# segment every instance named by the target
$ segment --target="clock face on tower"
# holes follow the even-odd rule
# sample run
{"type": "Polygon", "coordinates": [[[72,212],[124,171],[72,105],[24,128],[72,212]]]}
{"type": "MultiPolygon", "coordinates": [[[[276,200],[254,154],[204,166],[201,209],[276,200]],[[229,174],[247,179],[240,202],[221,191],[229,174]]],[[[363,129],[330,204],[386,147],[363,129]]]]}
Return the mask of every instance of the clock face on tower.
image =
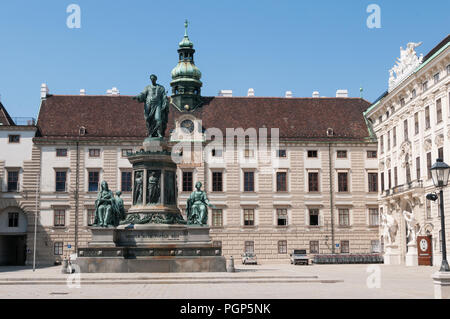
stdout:
{"type": "Polygon", "coordinates": [[[192,133],[194,130],[194,123],[190,120],[185,120],[181,122],[180,126],[181,128],[186,130],[188,133],[192,133]]]}
{"type": "Polygon", "coordinates": [[[425,251],[423,252],[427,251],[428,247],[428,242],[424,239],[423,238],[420,242],[420,247],[421,251],[425,251]]]}

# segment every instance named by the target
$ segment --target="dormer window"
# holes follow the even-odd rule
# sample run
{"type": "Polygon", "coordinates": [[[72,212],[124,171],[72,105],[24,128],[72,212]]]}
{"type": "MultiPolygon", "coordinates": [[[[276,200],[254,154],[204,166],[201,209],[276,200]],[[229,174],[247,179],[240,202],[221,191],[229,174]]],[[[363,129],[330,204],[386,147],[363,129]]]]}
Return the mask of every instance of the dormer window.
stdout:
{"type": "Polygon", "coordinates": [[[79,128],[79,135],[81,136],[85,136],[86,132],[86,128],[83,126],[79,128]]]}
{"type": "Polygon", "coordinates": [[[332,128],[328,128],[327,131],[327,136],[329,137],[334,136],[334,130],[332,128]]]}

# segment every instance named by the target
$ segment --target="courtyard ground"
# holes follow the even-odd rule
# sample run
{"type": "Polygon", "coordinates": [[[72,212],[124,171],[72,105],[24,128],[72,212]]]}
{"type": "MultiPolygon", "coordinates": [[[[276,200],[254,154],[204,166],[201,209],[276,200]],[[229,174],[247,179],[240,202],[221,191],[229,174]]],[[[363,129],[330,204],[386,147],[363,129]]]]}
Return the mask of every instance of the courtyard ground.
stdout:
{"type": "Polygon", "coordinates": [[[297,266],[286,264],[266,264],[262,265],[236,265],[236,273],[230,273],[118,274],[80,274],[80,288],[67,286],[68,275],[61,273],[61,267],[38,268],[34,273],[30,268],[0,267],[0,298],[5,299],[66,298],[70,299],[87,298],[116,298],[201,299],[315,299],[325,298],[342,299],[372,299],[413,298],[430,299],[434,298],[432,275],[439,267],[417,267],[374,265],[321,265],[297,266]]]}

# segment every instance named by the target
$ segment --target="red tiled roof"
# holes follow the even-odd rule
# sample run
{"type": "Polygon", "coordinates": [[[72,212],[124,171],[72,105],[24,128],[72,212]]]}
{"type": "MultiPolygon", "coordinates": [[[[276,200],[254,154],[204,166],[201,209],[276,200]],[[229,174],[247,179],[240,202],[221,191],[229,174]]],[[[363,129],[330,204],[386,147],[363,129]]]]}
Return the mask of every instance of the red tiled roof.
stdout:
{"type": "MultiPolygon", "coordinates": [[[[280,138],[291,139],[303,139],[320,140],[327,139],[327,128],[333,128],[335,136],[330,139],[349,140],[362,140],[369,137],[369,132],[362,112],[371,104],[361,98],[277,98],[255,97],[204,97],[205,104],[191,113],[195,117],[202,120],[203,128],[218,128],[222,130],[225,136],[226,128],[267,128],[270,136],[270,128],[280,128],[280,138]]],[[[86,129],[85,139],[140,139],[146,137],[146,130],[143,112],[143,104],[133,100],[128,96],[55,96],[50,96],[42,103],[37,124],[40,136],[44,138],[71,139],[79,136],[79,128],[83,125],[86,129]]],[[[171,105],[169,117],[168,131],[174,128],[175,119],[187,112],[181,112],[171,105]]]]}
{"type": "Polygon", "coordinates": [[[0,125],[8,126],[15,125],[14,121],[12,119],[1,102],[0,103],[0,125]]]}

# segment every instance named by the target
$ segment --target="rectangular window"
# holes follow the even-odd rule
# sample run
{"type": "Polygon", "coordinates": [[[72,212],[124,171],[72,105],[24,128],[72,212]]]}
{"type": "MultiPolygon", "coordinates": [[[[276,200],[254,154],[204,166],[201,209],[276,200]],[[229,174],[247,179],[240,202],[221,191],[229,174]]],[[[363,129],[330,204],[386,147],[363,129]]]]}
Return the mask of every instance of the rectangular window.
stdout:
{"type": "Polygon", "coordinates": [[[244,226],[254,226],[254,209],[244,209],[244,226]]]}
{"type": "Polygon", "coordinates": [[[428,153],[427,154],[427,178],[430,179],[432,178],[431,170],[432,164],[432,159],[431,152],[430,152],[428,153]]]}
{"type": "Polygon", "coordinates": [[[65,210],[55,210],[54,213],[54,226],[58,226],[60,227],[65,226],[65,210]]]}
{"type": "Polygon", "coordinates": [[[217,248],[221,248],[222,246],[222,241],[213,241],[213,247],[217,248]]]}
{"type": "Polygon", "coordinates": [[[379,226],[380,222],[379,217],[379,212],[377,208],[369,208],[369,225],[372,226],[379,226]]]}
{"type": "Polygon", "coordinates": [[[350,252],[349,245],[349,241],[341,241],[340,246],[342,255],[343,254],[351,253],[350,252]]]}
{"type": "Polygon", "coordinates": [[[421,172],[420,157],[417,157],[416,160],[416,176],[417,180],[420,180],[421,176],[421,172]]]}
{"type": "Polygon", "coordinates": [[[381,135],[380,138],[380,153],[383,154],[384,152],[384,135],[381,135]]]}
{"type": "Polygon", "coordinates": [[[254,156],[254,151],[253,149],[245,148],[244,151],[244,157],[247,158],[253,158],[254,156]]]}
{"type": "Polygon", "coordinates": [[[434,82],[434,84],[437,84],[438,83],[440,78],[440,74],[438,73],[437,73],[433,76],[434,82]]]}
{"type": "Polygon", "coordinates": [[[439,148],[438,149],[438,158],[443,159],[441,160],[445,160],[444,157],[444,149],[445,148],[441,147],[439,148]]]}
{"type": "Polygon", "coordinates": [[[431,219],[432,218],[431,209],[431,201],[426,199],[425,198],[426,204],[426,217],[427,219],[431,219]]]}
{"type": "Polygon", "coordinates": [[[184,171],[182,177],[182,188],[183,192],[192,192],[193,190],[193,172],[189,171],[184,171]]]}
{"type": "Polygon", "coordinates": [[[449,65],[448,64],[446,68],[447,72],[447,75],[450,75],[450,64],[449,65]]]}
{"type": "Polygon", "coordinates": [[[288,209],[282,208],[278,209],[277,210],[277,225],[280,226],[286,226],[288,225],[287,220],[288,217],[287,210],[288,209]]]}
{"type": "Polygon", "coordinates": [[[89,149],[89,157],[96,158],[100,157],[100,149],[89,149]]]}
{"type": "Polygon", "coordinates": [[[397,140],[396,127],[394,127],[393,130],[393,146],[394,148],[397,144],[397,140]]]}
{"type": "Polygon", "coordinates": [[[431,127],[430,114],[430,109],[428,105],[425,109],[425,129],[429,129],[431,127]]]}
{"type": "Polygon", "coordinates": [[[308,176],[309,192],[317,192],[319,191],[319,187],[318,174],[317,172],[310,172],[309,171],[308,176]]]}
{"type": "Polygon", "coordinates": [[[308,154],[308,158],[316,158],[318,157],[318,153],[317,150],[310,150],[306,153],[308,154]]]}
{"type": "Polygon", "coordinates": [[[286,192],[287,190],[287,173],[285,172],[277,172],[276,176],[277,180],[277,192],[286,192]]]}
{"type": "Polygon", "coordinates": [[[348,173],[346,172],[339,172],[338,175],[338,192],[348,192],[348,173]]]}
{"type": "Polygon", "coordinates": [[[18,192],[19,186],[19,171],[9,171],[7,172],[8,176],[8,192],[18,192]]]}
{"type": "Polygon", "coordinates": [[[245,252],[248,253],[254,253],[254,242],[252,241],[245,241],[245,252]]]}
{"type": "Polygon", "coordinates": [[[405,100],[406,99],[402,98],[400,100],[400,105],[401,107],[405,106],[405,100]]]}
{"type": "Polygon", "coordinates": [[[286,152],[286,150],[284,149],[280,149],[282,150],[278,150],[277,154],[279,158],[285,158],[287,157],[286,152]]]}
{"type": "Polygon", "coordinates": [[[391,147],[390,131],[388,132],[387,133],[387,150],[389,151],[391,147]]]}
{"type": "Polygon", "coordinates": [[[368,186],[369,192],[378,192],[378,173],[368,173],[368,186]]]}
{"type": "Polygon", "coordinates": [[[15,228],[19,227],[19,213],[8,213],[8,227],[11,228],[15,228]]]}
{"type": "Polygon", "coordinates": [[[436,119],[437,123],[443,122],[442,121],[442,104],[441,99],[438,99],[436,102],[436,119]]]}
{"type": "Polygon", "coordinates": [[[121,156],[124,158],[128,157],[128,153],[132,153],[132,149],[122,149],[121,152],[121,156]]]}
{"type": "Polygon", "coordinates": [[[66,192],[66,182],[67,172],[65,171],[56,171],[55,180],[56,178],[56,192],[66,192]]]}
{"type": "Polygon", "coordinates": [[[349,209],[338,209],[339,221],[339,225],[342,226],[350,226],[350,220],[349,209]]]}
{"type": "Polygon", "coordinates": [[[384,172],[382,172],[380,177],[381,185],[381,192],[384,192],[385,188],[384,172]]]}
{"type": "Polygon", "coordinates": [[[381,251],[380,240],[371,240],[371,253],[380,253],[381,251]]]}
{"type": "Polygon", "coordinates": [[[426,81],[422,83],[422,91],[425,92],[428,88],[428,81],[426,81]]]}
{"type": "Polygon", "coordinates": [[[221,172],[213,172],[212,181],[213,179],[213,192],[222,192],[223,190],[223,173],[221,172]]]}
{"type": "Polygon", "coordinates": [[[398,186],[398,172],[397,167],[394,167],[394,187],[398,186]]]}
{"type": "Polygon", "coordinates": [[[319,226],[319,209],[315,209],[315,208],[313,209],[309,209],[309,225],[312,226],[319,226]]]}
{"type": "Polygon", "coordinates": [[[213,209],[212,212],[212,226],[215,227],[222,227],[223,225],[223,213],[221,209],[213,209]]]}
{"type": "Polygon", "coordinates": [[[57,256],[63,255],[63,249],[64,243],[62,242],[55,242],[54,245],[54,255],[59,255],[57,256]]]}
{"type": "Polygon", "coordinates": [[[91,192],[98,192],[99,186],[99,172],[97,171],[90,171],[88,174],[88,191],[91,192]]]}
{"type": "Polygon", "coordinates": [[[9,135],[8,137],[9,143],[20,143],[20,135],[9,135]]]}
{"type": "Polygon", "coordinates": [[[420,130],[419,121],[419,114],[417,111],[414,115],[415,129],[415,135],[419,134],[420,130]]]}
{"type": "Polygon", "coordinates": [[[406,118],[404,121],[404,141],[407,141],[409,137],[408,136],[408,121],[406,118]]]}
{"type": "Polygon", "coordinates": [[[367,158],[370,159],[376,159],[377,157],[377,151],[367,151],[367,158]]]}
{"type": "Polygon", "coordinates": [[[121,191],[124,192],[131,192],[132,190],[132,172],[130,171],[122,171],[121,174],[121,191]]]}
{"type": "Polygon", "coordinates": [[[222,157],[223,151],[222,153],[222,149],[213,149],[212,152],[212,156],[215,157],[222,157]]]}
{"type": "Polygon", "coordinates": [[[67,157],[67,149],[65,148],[61,148],[63,149],[56,149],[56,156],[59,157],[67,157]]]}
{"type": "Polygon", "coordinates": [[[392,187],[392,178],[391,169],[389,169],[388,172],[388,188],[391,189],[392,187]]]}
{"type": "Polygon", "coordinates": [[[88,226],[90,226],[94,225],[95,221],[95,209],[88,209],[87,212],[87,222],[88,226]]]}
{"type": "Polygon", "coordinates": [[[337,153],[337,158],[343,159],[347,158],[347,151],[343,150],[338,150],[337,153]]]}
{"type": "Polygon", "coordinates": [[[416,97],[417,95],[416,89],[413,89],[411,92],[412,99],[416,97]]]}
{"type": "Polygon", "coordinates": [[[244,172],[244,191],[247,192],[254,192],[254,172],[244,172]]]}
{"type": "Polygon", "coordinates": [[[310,254],[319,254],[319,241],[310,241],[310,254]]]}
{"type": "Polygon", "coordinates": [[[282,241],[278,241],[278,254],[287,254],[287,241],[285,240],[280,240],[282,241]]]}

